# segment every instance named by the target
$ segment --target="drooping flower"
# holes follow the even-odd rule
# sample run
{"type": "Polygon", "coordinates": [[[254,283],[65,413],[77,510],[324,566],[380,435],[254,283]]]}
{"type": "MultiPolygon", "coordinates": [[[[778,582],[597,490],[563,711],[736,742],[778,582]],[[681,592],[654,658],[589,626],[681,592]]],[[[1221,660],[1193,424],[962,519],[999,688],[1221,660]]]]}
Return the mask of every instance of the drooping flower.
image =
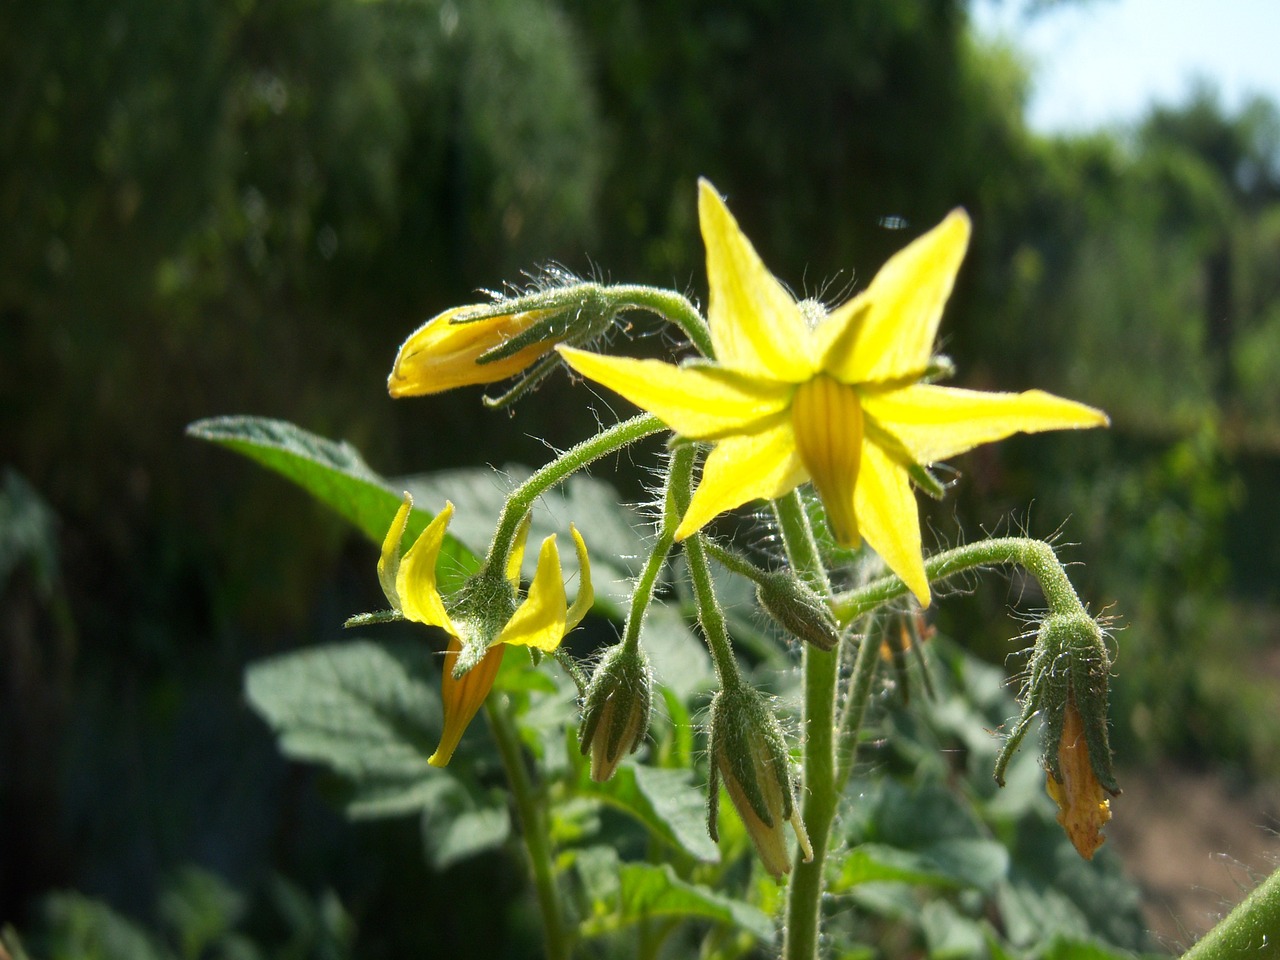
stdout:
{"type": "Polygon", "coordinates": [[[1051,770],[1046,771],[1046,790],[1059,808],[1057,819],[1079,854],[1089,860],[1105,841],[1100,829],[1111,820],[1110,800],[1095,772],[1082,718],[1073,696],[1068,694],[1057,753],[1057,764],[1061,779],[1051,770]]]}
{"type": "Polygon", "coordinates": [[[714,443],[696,491],[676,535],[683,540],[721,513],[758,498],[778,498],[810,479],[823,503],[831,530],[840,544],[854,547],[863,538],[926,606],[931,596],[924,569],[918,511],[909,483],[928,475],[919,468],[1015,433],[1107,425],[1103,412],[1035,389],[1019,394],[982,392],[927,384],[936,330],[968,243],[971,222],[961,209],[891,258],[862,293],[829,313],[811,301],[797,302],[766,268],[713,187],[704,179],[699,186],[699,212],[710,284],[708,318],[716,359],[680,365],[609,356],[559,346],[568,365],[658,416],[680,436],[714,443]]]}
{"type": "Polygon", "coordinates": [[[401,557],[401,544],[413,502],[408,492],[385,538],[378,566],[380,582],[390,604],[407,619],[445,630],[449,637],[442,683],[444,721],[441,741],[428,762],[434,766],[447,766],[464,732],[491,689],[507,645],[531,647],[548,652],[557,648],[566,634],[579,624],[594,601],[587,550],[579,533],[571,524],[581,575],[578,594],[571,608],[567,603],[555,535],[543,540],[534,577],[522,601],[518,596],[526,526],[510,552],[506,570],[496,578],[484,567],[456,595],[447,600],[439,592],[435,570],[454,506],[449,501],[401,557]]]}
{"type": "Polygon", "coordinates": [[[1110,796],[1118,796],[1121,791],[1114,775],[1107,720],[1111,661],[1102,625],[1082,609],[1048,615],[1042,621],[1032,650],[1020,699],[1023,709],[998,755],[994,771],[997,784],[1003,787],[1006,768],[1035,717],[1044,718],[1044,747],[1041,759],[1046,771],[1046,791],[1059,807],[1058,820],[1081,857],[1090,859],[1105,840],[1100,831],[1111,818],[1110,796]]]}

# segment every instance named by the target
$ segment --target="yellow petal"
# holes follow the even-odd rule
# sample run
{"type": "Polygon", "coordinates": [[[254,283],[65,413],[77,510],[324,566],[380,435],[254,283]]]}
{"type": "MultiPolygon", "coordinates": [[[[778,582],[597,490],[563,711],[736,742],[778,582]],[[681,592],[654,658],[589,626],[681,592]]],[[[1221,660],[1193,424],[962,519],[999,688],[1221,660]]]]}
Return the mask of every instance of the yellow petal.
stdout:
{"type": "Polygon", "coordinates": [[[1092,407],[1037,390],[1020,393],[994,393],[923,384],[881,394],[869,393],[864,398],[864,409],[879,425],[899,439],[918,464],[928,464],[1019,432],[1032,433],[1053,430],[1106,426],[1109,422],[1105,413],[1092,407]]]}
{"type": "Polygon", "coordinates": [[[570,531],[574,539],[580,573],[578,592],[573,605],[568,611],[566,621],[566,633],[576,627],[591,608],[594,602],[594,592],[591,580],[590,563],[585,543],[576,527],[571,524],[570,531]]]}
{"type": "Polygon", "coordinates": [[[453,634],[457,632],[446,610],[437,586],[436,567],[446,530],[454,509],[451,502],[447,501],[445,506],[422,532],[415,543],[404,556],[397,571],[396,588],[401,604],[401,610],[406,618],[423,624],[441,627],[453,634]]]}
{"type": "Polygon", "coordinates": [[[871,303],[855,344],[840,361],[839,369],[827,368],[834,376],[851,383],[894,379],[922,372],[930,361],[937,328],[956,275],[966,251],[970,233],[970,221],[965,211],[956,209],[941,224],[894,255],[875,276],[864,295],[871,303]]]}
{"type": "Polygon", "coordinates": [[[815,369],[810,354],[813,336],[793,297],[766,268],[713,186],[704,179],[699,181],[699,217],[706,250],[709,291],[708,320],[718,363],[749,374],[796,383],[808,378],[815,369]]]}
{"type": "Polygon", "coordinates": [[[401,543],[413,502],[412,497],[406,490],[403,502],[395,515],[384,540],[377,568],[380,584],[392,609],[399,611],[401,607],[396,585],[397,575],[401,561],[401,543]]]}
{"type": "Polygon", "coordinates": [[[799,458],[790,422],[785,422],[757,434],[726,439],[717,444],[706,459],[698,487],[676,533],[676,540],[682,540],[699,530],[717,515],[755,499],[780,497],[809,478],[799,458]]]}
{"type": "Polygon", "coordinates": [[[825,375],[819,375],[798,388],[792,406],[792,424],[799,456],[825,507],[828,521],[838,543],[853,548],[859,544],[859,538],[854,496],[864,440],[862,411],[858,396],[853,387],[825,375]]]}
{"type": "Polygon", "coordinates": [[[557,648],[566,633],[566,601],[560,563],[554,534],[543,541],[535,574],[527,595],[499,635],[497,643],[534,647],[549,652],[557,648]]]}
{"type": "Polygon", "coordinates": [[[513,588],[518,590],[521,577],[521,571],[525,547],[532,520],[531,513],[526,515],[524,519],[519,526],[508,555],[505,573],[513,588]]]}
{"type": "Polygon", "coordinates": [[[494,682],[506,648],[500,644],[491,648],[477,665],[460,678],[453,678],[453,668],[461,649],[461,642],[452,635],[444,659],[441,696],[444,716],[442,736],[436,750],[427,761],[432,766],[443,767],[448,764],[463,734],[490,691],[494,682]]]}
{"type": "Polygon", "coordinates": [[[728,434],[747,431],[786,407],[794,387],[790,384],[750,377],[709,364],[680,367],[659,361],[610,356],[561,346],[559,352],[575,371],[615,391],[640,407],[653,413],[679,434],[694,439],[711,439],[728,434]]]}
{"type": "Polygon", "coordinates": [[[906,469],[892,460],[873,442],[864,445],[855,497],[855,508],[862,536],[881,558],[892,572],[899,576],[924,607],[930,604],[930,586],[924,568],[918,510],[906,469]]]}
{"type": "Polygon", "coordinates": [[[491,383],[506,379],[520,373],[549,351],[551,340],[530,345],[510,357],[483,364],[475,362],[481,355],[520,334],[547,315],[548,311],[530,311],[496,316],[459,324],[449,322],[455,317],[483,307],[479,305],[468,305],[447,310],[423,324],[400,347],[388,381],[389,394],[395,398],[433,394],[468,385],[491,383]]]}

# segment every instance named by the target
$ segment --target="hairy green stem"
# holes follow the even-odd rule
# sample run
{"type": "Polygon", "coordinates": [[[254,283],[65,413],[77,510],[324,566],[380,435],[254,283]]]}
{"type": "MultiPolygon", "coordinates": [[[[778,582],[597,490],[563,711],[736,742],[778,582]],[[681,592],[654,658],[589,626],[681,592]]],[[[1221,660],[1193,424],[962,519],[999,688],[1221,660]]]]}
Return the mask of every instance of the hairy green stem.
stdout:
{"type": "Polygon", "coordinates": [[[1269,960],[1280,957],[1280,870],[1277,870],[1187,952],[1183,956],[1183,960],[1269,960]]]}
{"type": "MultiPolygon", "coordinates": [[[[1015,564],[1023,567],[1037,579],[1044,593],[1049,609],[1056,613],[1083,611],[1083,607],[1052,547],[1045,542],[1029,538],[1009,537],[980,541],[936,554],[926,559],[925,568],[928,581],[935,583],[958,573],[978,567],[996,564],[1015,564]]],[[[874,609],[908,594],[908,587],[895,575],[888,575],[836,597],[833,602],[833,611],[840,623],[848,625],[874,609]]]]}
{"type": "Polygon", "coordinates": [[[489,696],[485,702],[485,707],[513,797],[524,843],[527,851],[544,931],[545,955],[549,960],[568,960],[572,950],[568,932],[565,928],[563,912],[556,880],[544,801],[538,795],[524,760],[515,727],[504,698],[489,696]]]}
{"type": "Polygon", "coordinates": [[[668,468],[664,492],[664,505],[658,535],[633,592],[622,641],[624,648],[632,650],[638,648],[642,623],[652,598],[656,583],[674,542],[674,536],[684,510],[676,503],[682,496],[687,505],[696,450],[694,444],[681,444],[673,451],[668,468]]]}
{"type": "MultiPolygon", "coordinates": [[[[819,932],[826,856],[839,797],[835,766],[834,714],[840,647],[826,652],[806,643],[802,656],[804,695],[802,726],[804,736],[801,781],[802,802],[801,813],[812,847],[812,858],[806,863],[797,855],[787,892],[786,921],[782,956],[788,960],[813,960],[818,956],[819,932]]],[[[802,500],[795,491],[773,503],[787,553],[795,572],[823,594],[830,596],[829,581],[802,500]]]]}
{"type": "Polygon", "coordinates": [[[723,613],[714,590],[713,582],[702,534],[698,533],[685,541],[685,555],[688,565],[699,619],[712,656],[721,691],[733,690],[743,683],[732,649],[723,613]]]}
{"type": "Polygon", "coordinates": [[[714,357],[714,350],[706,320],[687,298],[671,290],[635,285],[615,285],[608,288],[608,292],[626,301],[628,306],[657,314],[678,326],[703,356],[709,358],[714,357]]]}
{"type": "Polygon", "coordinates": [[[646,437],[667,429],[659,419],[649,414],[643,414],[617,424],[567,450],[550,463],[539,469],[508,497],[498,522],[486,562],[490,570],[504,571],[518,527],[539,497],[554,486],[601,458],[646,437]]]}
{"type": "Polygon", "coordinates": [[[863,637],[859,645],[838,730],[837,754],[837,766],[835,778],[836,794],[842,794],[854,766],[858,740],[879,662],[879,643],[876,637],[869,634],[863,637]]]}
{"type": "MultiPolygon", "coordinates": [[[[726,691],[735,689],[743,683],[732,649],[723,613],[716,596],[703,535],[699,533],[688,538],[684,543],[685,558],[689,568],[698,617],[712,657],[721,690],[726,691]]],[[[690,469],[678,475],[673,469],[668,479],[668,504],[676,516],[682,517],[688,509],[692,494],[691,460],[690,469]]]]}

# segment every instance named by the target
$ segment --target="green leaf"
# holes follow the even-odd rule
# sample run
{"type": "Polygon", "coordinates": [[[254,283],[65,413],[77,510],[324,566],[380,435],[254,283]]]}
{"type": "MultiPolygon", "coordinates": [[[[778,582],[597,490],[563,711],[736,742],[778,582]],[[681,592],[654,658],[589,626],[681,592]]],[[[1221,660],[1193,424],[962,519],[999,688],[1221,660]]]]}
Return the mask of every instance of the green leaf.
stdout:
{"type": "Polygon", "coordinates": [[[511,835],[511,821],[505,797],[495,793],[482,797],[480,802],[456,781],[449,781],[449,787],[438,792],[422,813],[422,835],[427,860],[436,870],[443,870],[457,862],[501,846],[511,835]]]}
{"type": "Polygon", "coordinates": [[[166,925],[181,945],[183,957],[197,957],[213,952],[211,948],[232,933],[244,918],[247,908],[247,898],[218,875],[193,865],[186,865],[165,886],[160,895],[158,909],[166,925]]]}
{"type": "MultiPolygon", "coordinates": [[[[331,441],[287,422],[259,417],[237,416],[212,418],[192,423],[187,429],[188,435],[222,445],[286,477],[345,518],[376,544],[380,545],[403,498],[403,489],[374,473],[349,443],[331,441]]],[[[439,585],[442,592],[454,591],[479,566],[478,551],[469,550],[452,533],[445,538],[438,567],[439,585]]],[[[435,515],[419,505],[430,501],[421,500],[411,512],[404,541],[411,544],[435,515]]]]}
{"type": "Polygon", "coordinates": [[[627,813],[641,823],[654,836],[700,861],[711,863],[719,861],[719,850],[707,835],[705,821],[705,798],[702,792],[689,784],[691,774],[685,770],[660,769],[624,762],[611,779],[602,784],[590,780],[588,764],[580,763],[578,789],[581,794],[597,798],[627,813]]]}
{"type": "Polygon", "coordinates": [[[670,865],[630,863],[619,866],[617,901],[613,912],[587,920],[579,927],[583,936],[588,937],[605,934],[634,923],[659,917],[705,919],[729,925],[747,931],[762,940],[772,942],[775,932],[773,921],[769,916],[749,904],[718,894],[711,890],[679,879],[670,865]]]}
{"type": "Polygon", "coordinates": [[[327,765],[353,784],[355,791],[347,810],[354,816],[387,816],[417,810],[433,802],[451,779],[447,772],[430,767],[426,761],[438,740],[440,709],[429,645],[402,641],[385,643],[356,640],[282,655],[250,666],[246,673],[246,692],[250,703],[275,731],[286,756],[327,765]]]}
{"type": "Polygon", "coordinates": [[[899,882],[915,885],[944,888],[974,887],[983,890],[990,890],[1007,874],[1009,862],[1008,852],[997,841],[957,838],[941,841],[919,850],[909,851],[881,844],[867,843],[854,848],[841,860],[839,871],[830,884],[831,893],[842,892],[860,884],[871,882],[899,882]]]}
{"type": "Polygon", "coordinates": [[[100,901],[72,892],[52,894],[43,901],[43,910],[48,931],[46,949],[49,960],[82,960],[87,957],[96,960],[169,960],[173,955],[162,947],[140,926],[116,912],[100,901]]]}

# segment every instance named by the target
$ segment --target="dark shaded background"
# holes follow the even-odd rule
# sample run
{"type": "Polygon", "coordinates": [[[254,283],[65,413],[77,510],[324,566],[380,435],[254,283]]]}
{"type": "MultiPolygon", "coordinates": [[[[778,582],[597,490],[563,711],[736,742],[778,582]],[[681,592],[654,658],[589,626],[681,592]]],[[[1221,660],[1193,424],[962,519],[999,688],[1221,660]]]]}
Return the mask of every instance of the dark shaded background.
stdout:
{"type": "MultiPolygon", "coordinates": [[[[517,890],[521,880],[484,857],[439,879],[399,852],[418,843],[414,823],[348,827],[326,803],[323,775],[286,764],[239,694],[243,664],[274,652],[338,637],[345,615],[377,605],[372,549],[282,482],[182,436],[188,421],[229,412],[275,416],[353,443],[385,474],[547,458],[541,436],[561,447],[587,435],[596,421],[560,376],[509,418],[483,411],[476,392],[392,404],[382,386],[397,344],[423,318],[555,262],[583,275],[704,291],[694,200],[698,175],[715,182],[773,270],[798,291],[836,300],[956,204],[972,212],[977,234],[942,331],[964,387],[1052,390],[1107,408],[1115,422],[1109,433],[1020,439],[964,457],[953,496],[928,511],[936,544],[1019,528],[1068,541],[1083,595],[1122,618],[1114,733],[1122,763],[1199,762],[1252,782],[1278,774],[1276,630],[1280,388],[1280,117],[1269,102],[1226,113],[1208,85],[1186,103],[1156,108],[1134,130],[1068,138],[1037,137],[1023,125],[1027,70],[1010,51],[977,40],[962,0],[763,2],[471,0],[15,0],[0,7],[0,472],[0,920],[30,928],[48,891],[73,888],[142,918],[154,915],[160,883],[194,862],[252,893],[287,881],[318,904],[330,890],[357,921],[361,956],[395,956],[428,934],[444,949],[482,906],[448,894],[462,883],[517,890]]],[[[996,578],[937,611],[944,629],[990,636],[989,658],[1004,659],[1012,584],[996,578]]],[[[511,911],[482,923],[496,944],[532,921],[511,911]]],[[[642,497],[638,476],[621,479],[624,496],[642,497]]]]}

